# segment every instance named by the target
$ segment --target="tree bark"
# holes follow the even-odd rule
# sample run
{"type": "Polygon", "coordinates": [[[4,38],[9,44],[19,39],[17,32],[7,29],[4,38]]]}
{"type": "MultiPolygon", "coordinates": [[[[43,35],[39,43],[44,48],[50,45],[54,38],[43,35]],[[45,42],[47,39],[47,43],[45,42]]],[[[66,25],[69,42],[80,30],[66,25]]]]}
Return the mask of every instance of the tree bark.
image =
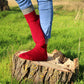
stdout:
{"type": "Polygon", "coordinates": [[[16,78],[19,82],[20,84],[23,80],[28,81],[26,80],[30,81],[33,81],[33,84],[54,84],[58,83],[65,84],[70,83],[77,79],[79,68],[78,58],[75,58],[73,61],[68,58],[65,57],[64,54],[63,55],[60,51],[54,50],[50,55],[48,52],[48,60],[46,61],[31,61],[22,59],[18,57],[19,54],[27,51],[22,51],[18,52],[13,56],[12,65],[12,77],[16,78]]]}

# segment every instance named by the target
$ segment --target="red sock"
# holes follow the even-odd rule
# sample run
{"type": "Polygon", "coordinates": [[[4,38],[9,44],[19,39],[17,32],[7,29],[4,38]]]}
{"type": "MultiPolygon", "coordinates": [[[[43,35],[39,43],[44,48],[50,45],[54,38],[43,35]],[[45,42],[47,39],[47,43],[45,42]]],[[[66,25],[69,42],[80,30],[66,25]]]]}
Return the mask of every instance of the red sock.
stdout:
{"type": "Polygon", "coordinates": [[[24,15],[30,27],[31,32],[32,36],[33,39],[36,44],[35,48],[27,52],[20,54],[19,57],[24,59],[36,61],[46,61],[48,57],[47,56],[47,46],[46,48],[47,44],[46,46],[45,41],[44,35],[40,26],[40,23],[39,18],[36,14],[35,11],[32,11],[31,13],[24,15]]]}

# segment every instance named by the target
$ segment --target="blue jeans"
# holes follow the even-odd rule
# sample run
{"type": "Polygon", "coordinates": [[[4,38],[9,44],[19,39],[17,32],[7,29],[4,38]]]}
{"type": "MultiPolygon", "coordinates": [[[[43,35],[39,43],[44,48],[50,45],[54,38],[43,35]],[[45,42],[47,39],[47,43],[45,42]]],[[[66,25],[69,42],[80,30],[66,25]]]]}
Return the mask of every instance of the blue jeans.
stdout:
{"type": "MultiPolygon", "coordinates": [[[[37,0],[39,9],[40,23],[42,29],[45,36],[45,39],[49,39],[51,36],[51,31],[53,16],[53,9],[52,0],[37,0]]],[[[31,6],[32,4],[31,0],[16,0],[16,1],[19,5],[20,9],[23,10],[31,6]]]]}

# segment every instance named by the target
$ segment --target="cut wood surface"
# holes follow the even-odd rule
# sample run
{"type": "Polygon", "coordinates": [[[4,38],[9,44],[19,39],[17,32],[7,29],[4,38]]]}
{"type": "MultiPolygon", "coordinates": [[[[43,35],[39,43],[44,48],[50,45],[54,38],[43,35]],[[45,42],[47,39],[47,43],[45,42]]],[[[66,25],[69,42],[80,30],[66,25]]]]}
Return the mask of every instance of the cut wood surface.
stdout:
{"type": "Polygon", "coordinates": [[[79,71],[79,67],[78,58],[75,58],[73,61],[68,58],[65,57],[64,54],[63,54],[59,51],[55,50],[51,53],[52,54],[48,53],[48,60],[46,61],[31,61],[22,59],[17,56],[21,53],[23,53],[27,51],[22,51],[18,52],[13,56],[12,63],[13,63],[12,66],[12,76],[17,79],[20,83],[24,80],[27,81],[27,80],[29,81],[33,81],[33,84],[54,84],[59,83],[57,82],[63,83],[65,84],[70,83],[77,79],[78,71],[79,71]]]}

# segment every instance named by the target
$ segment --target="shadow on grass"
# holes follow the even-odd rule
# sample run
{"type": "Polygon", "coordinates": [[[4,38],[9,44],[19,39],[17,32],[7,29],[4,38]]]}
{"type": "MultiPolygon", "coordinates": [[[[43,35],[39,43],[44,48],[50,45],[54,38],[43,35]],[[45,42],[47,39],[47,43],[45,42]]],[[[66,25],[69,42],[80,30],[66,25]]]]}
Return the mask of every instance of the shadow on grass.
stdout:
{"type": "Polygon", "coordinates": [[[66,57],[71,59],[72,61],[73,59],[78,57],[77,53],[73,52],[70,50],[69,50],[65,52],[65,55],[66,57]]]}
{"type": "Polygon", "coordinates": [[[32,40],[32,35],[28,35],[26,39],[28,40],[32,40]]]}
{"type": "Polygon", "coordinates": [[[79,80],[83,80],[84,82],[84,65],[79,65],[79,80]]]}
{"type": "Polygon", "coordinates": [[[6,81],[6,84],[10,84],[10,82],[6,81]]]}

